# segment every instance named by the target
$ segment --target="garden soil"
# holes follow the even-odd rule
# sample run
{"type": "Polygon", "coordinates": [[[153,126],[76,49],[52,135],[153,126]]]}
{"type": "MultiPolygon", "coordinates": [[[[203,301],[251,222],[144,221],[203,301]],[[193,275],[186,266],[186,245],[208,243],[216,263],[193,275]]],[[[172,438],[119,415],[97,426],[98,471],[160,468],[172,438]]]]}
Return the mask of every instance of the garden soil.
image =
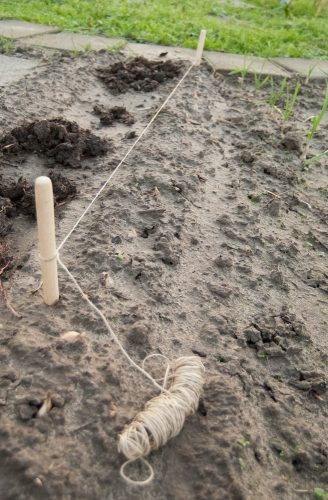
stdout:
{"type": "MultiPolygon", "coordinates": [[[[107,81],[99,78],[114,63],[128,72],[123,56],[106,52],[73,56],[66,53],[41,52],[41,66],[26,79],[0,88],[0,128],[2,140],[16,127],[25,127],[33,147],[15,145],[15,152],[1,150],[1,266],[9,265],[2,273],[0,336],[0,493],[1,500],[59,499],[136,500],[233,500],[314,498],[314,488],[328,489],[327,330],[328,279],[327,182],[324,158],[315,163],[304,165],[305,132],[310,126],[305,119],[319,111],[325,90],[324,82],[302,83],[293,118],[284,123],[279,110],[266,104],[272,88],[269,84],[256,93],[253,79],[216,73],[204,64],[192,71],[61,250],[61,257],[92,301],[103,311],[130,356],[139,364],[147,354],[160,353],[171,359],[192,354],[202,357],[206,370],[206,383],[198,411],[187,420],[181,433],[148,458],[155,471],[154,481],[143,487],[130,486],[119,475],[124,458],[117,450],[118,434],[158,391],[124,359],[99,318],[90,309],[64,273],[60,272],[60,301],[53,307],[44,306],[39,285],[40,275],[33,210],[21,210],[7,187],[24,182],[31,201],[33,180],[40,175],[61,175],[66,194],[56,203],[57,238],[60,242],[177,82],[177,76],[152,86],[131,85],[129,77],[123,80],[124,93],[113,95],[107,81]],[[55,122],[63,133],[73,122],[100,146],[100,155],[78,154],[78,162],[62,161],[39,142],[55,122]],[[136,121],[102,126],[95,109],[124,108],[136,121]],[[60,337],[68,330],[81,333],[74,343],[60,337]],[[49,409],[43,417],[37,417],[42,404],[49,409]]],[[[327,149],[327,124],[323,124],[307,153],[308,158],[327,149]]],[[[129,469],[131,477],[143,479],[148,471],[134,463],[129,469]]],[[[165,367],[153,361],[148,368],[160,378],[165,367]]],[[[180,62],[178,67],[181,77],[188,64],[180,62]]]]}

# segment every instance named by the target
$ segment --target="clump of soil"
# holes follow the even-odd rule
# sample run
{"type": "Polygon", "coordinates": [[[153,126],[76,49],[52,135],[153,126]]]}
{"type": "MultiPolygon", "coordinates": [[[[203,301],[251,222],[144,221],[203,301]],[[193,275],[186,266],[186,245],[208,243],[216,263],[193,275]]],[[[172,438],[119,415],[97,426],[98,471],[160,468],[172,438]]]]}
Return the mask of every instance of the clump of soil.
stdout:
{"type": "Polygon", "coordinates": [[[35,121],[14,128],[0,139],[0,150],[5,154],[16,154],[24,152],[43,154],[49,157],[53,157],[58,163],[76,168],[81,166],[81,160],[85,158],[98,156],[105,153],[109,147],[108,141],[96,136],[89,131],[80,128],[76,122],[72,122],[59,118],[54,119],[35,121]]]}
{"type": "Polygon", "coordinates": [[[13,208],[11,201],[7,198],[0,196],[0,237],[2,238],[6,236],[10,231],[12,225],[9,219],[8,220],[8,216],[13,208]]]}
{"type": "Polygon", "coordinates": [[[77,193],[77,189],[75,184],[66,177],[58,173],[52,171],[48,173],[52,182],[55,200],[56,205],[62,204],[62,202],[66,201],[75,197],[77,193]]]}
{"type": "Polygon", "coordinates": [[[107,86],[114,94],[126,93],[130,88],[136,91],[144,91],[148,92],[154,90],[158,85],[176,77],[180,74],[181,68],[181,63],[174,61],[151,61],[142,57],[138,57],[126,62],[117,62],[107,68],[101,68],[97,69],[98,76],[107,86]]]}
{"type": "Polygon", "coordinates": [[[100,123],[104,126],[110,126],[114,124],[114,122],[119,122],[127,125],[131,125],[135,123],[134,117],[127,111],[125,107],[120,106],[116,106],[111,108],[107,108],[96,105],[94,109],[95,114],[99,115],[100,123]]]}
{"type": "MultiPolygon", "coordinates": [[[[5,215],[11,217],[18,213],[35,216],[35,207],[34,186],[29,183],[26,179],[21,177],[18,181],[9,185],[0,185],[0,197],[0,202],[4,199],[5,215]]],[[[68,199],[73,198],[76,194],[77,190],[75,185],[68,179],[60,174],[51,171],[48,176],[52,179],[55,203],[57,205],[68,199]]],[[[0,235],[2,228],[0,218],[0,235]]]]}

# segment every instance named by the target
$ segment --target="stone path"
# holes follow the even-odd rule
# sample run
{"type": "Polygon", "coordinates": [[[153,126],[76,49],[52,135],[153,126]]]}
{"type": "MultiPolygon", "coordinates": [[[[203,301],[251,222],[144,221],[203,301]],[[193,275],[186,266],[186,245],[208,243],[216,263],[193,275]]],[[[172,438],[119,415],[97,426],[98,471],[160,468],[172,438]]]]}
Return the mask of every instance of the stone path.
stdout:
{"type": "Polygon", "coordinates": [[[30,74],[31,70],[37,67],[39,61],[35,60],[26,59],[21,57],[11,57],[4,55],[0,55],[0,86],[6,84],[11,83],[16,80],[18,80],[27,75],[30,74]]]}
{"type": "MultiPolygon", "coordinates": [[[[38,46],[56,49],[73,51],[96,50],[104,49],[113,50],[123,50],[128,54],[142,55],[146,57],[157,57],[166,51],[169,58],[193,60],[195,50],[176,47],[170,47],[136,43],[129,43],[121,39],[115,39],[99,36],[92,36],[63,32],[58,28],[20,21],[4,20],[0,22],[0,35],[14,40],[19,44],[27,46],[38,46]]],[[[270,59],[217,52],[204,51],[204,57],[212,66],[216,70],[223,71],[242,71],[260,74],[288,77],[296,74],[311,79],[326,79],[328,75],[328,61],[290,58],[274,58],[270,59]]],[[[0,58],[0,85],[4,80],[6,71],[11,71],[11,78],[19,74],[18,69],[19,65],[21,71],[27,71],[21,58],[16,61],[16,69],[8,69],[8,61],[0,58]]]]}

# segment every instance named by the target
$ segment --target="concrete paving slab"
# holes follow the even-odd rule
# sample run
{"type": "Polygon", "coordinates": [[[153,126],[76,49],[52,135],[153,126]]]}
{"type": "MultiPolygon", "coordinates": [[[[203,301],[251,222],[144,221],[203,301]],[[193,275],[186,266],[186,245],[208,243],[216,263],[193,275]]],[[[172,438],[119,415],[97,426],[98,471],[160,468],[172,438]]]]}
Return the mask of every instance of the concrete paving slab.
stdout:
{"type": "Polygon", "coordinates": [[[168,46],[162,46],[150,44],[134,43],[129,43],[128,46],[129,50],[135,55],[140,56],[147,58],[155,58],[160,57],[160,54],[168,54],[162,59],[165,60],[165,57],[169,59],[179,59],[188,60],[192,61],[195,57],[196,51],[192,49],[168,46]]]}
{"type": "Polygon", "coordinates": [[[237,69],[243,69],[247,68],[249,72],[254,73],[286,77],[290,76],[290,73],[280,66],[277,65],[264,58],[232,54],[217,52],[209,52],[204,52],[204,57],[216,70],[227,71],[233,71],[237,69]]]}
{"type": "Polygon", "coordinates": [[[20,40],[20,43],[27,45],[35,45],[49,48],[74,51],[97,50],[114,48],[120,45],[124,46],[125,41],[121,39],[113,39],[104,37],[83,35],[65,32],[60,32],[62,33],[52,34],[40,35],[25,39],[20,40]]]}
{"type": "Polygon", "coordinates": [[[32,69],[36,68],[39,62],[37,60],[33,60],[17,57],[11,57],[4,55],[0,55],[0,86],[16,81],[29,74],[32,69]]]}
{"type": "Polygon", "coordinates": [[[328,61],[318,60],[313,60],[297,58],[272,58],[271,61],[281,66],[289,71],[295,72],[301,76],[305,77],[309,77],[311,79],[326,79],[328,76],[328,61]]]}
{"type": "Polygon", "coordinates": [[[30,23],[22,21],[12,20],[2,20],[0,23],[0,35],[13,39],[19,39],[25,37],[30,37],[36,35],[48,33],[55,33],[61,31],[58,28],[45,25],[30,23]]]}

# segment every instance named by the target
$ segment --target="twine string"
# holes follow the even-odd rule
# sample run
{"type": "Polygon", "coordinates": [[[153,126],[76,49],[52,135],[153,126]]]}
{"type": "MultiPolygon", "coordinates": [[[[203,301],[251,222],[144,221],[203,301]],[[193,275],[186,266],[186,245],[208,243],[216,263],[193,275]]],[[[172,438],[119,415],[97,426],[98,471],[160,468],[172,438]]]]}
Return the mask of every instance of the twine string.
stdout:
{"type": "Polygon", "coordinates": [[[128,150],[121,160],[95,195],[71,229],[67,234],[59,245],[57,251],[59,252],[83,219],[90,209],[95,202],[112,179],[116,175],[118,171],[134,149],[142,138],[146,133],[156,119],[160,113],[165,107],[177,90],[184,81],[188,75],[195,64],[194,61],[186,71],[180,80],[173,89],[162,104],[155,113],[144,129],[142,131],[136,140],[128,150]]]}

